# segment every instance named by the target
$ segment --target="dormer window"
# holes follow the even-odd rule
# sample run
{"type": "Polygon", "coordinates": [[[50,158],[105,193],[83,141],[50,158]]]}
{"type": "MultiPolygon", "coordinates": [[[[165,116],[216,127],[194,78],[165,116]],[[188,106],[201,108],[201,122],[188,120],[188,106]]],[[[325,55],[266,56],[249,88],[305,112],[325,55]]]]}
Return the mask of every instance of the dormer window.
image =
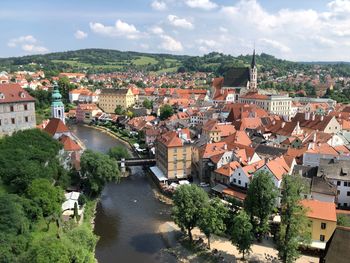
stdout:
{"type": "Polygon", "coordinates": [[[21,98],[25,98],[26,96],[24,92],[21,92],[20,95],[21,98]]]}
{"type": "Polygon", "coordinates": [[[5,95],[2,93],[0,93],[0,100],[3,99],[5,99],[5,95]]]}

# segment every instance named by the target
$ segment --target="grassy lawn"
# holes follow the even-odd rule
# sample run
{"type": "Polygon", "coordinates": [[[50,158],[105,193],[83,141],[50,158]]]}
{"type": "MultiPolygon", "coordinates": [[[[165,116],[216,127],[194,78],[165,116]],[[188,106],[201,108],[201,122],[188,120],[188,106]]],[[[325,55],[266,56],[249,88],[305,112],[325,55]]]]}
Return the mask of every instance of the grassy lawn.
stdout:
{"type": "Polygon", "coordinates": [[[157,64],[158,62],[157,60],[151,57],[143,56],[140,57],[132,60],[133,64],[139,66],[151,64],[152,65],[157,64]]]}
{"type": "Polygon", "coordinates": [[[167,68],[156,71],[156,73],[172,73],[177,71],[178,69],[178,67],[174,67],[170,68],[167,68]]]}

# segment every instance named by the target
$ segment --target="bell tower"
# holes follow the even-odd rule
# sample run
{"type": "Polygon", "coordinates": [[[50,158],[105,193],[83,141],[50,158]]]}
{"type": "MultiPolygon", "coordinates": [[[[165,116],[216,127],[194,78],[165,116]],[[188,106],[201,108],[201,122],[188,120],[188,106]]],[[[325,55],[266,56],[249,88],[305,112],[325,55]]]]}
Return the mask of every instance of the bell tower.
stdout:
{"type": "Polygon", "coordinates": [[[251,63],[250,72],[250,78],[249,89],[253,91],[257,91],[257,70],[256,61],[255,48],[253,54],[253,55],[251,63]]]}
{"type": "Polygon", "coordinates": [[[60,94],[58,85],[55,81],[54,83],[54,89],[52,94],[51,113],[52,118],[55,118],[59,119],[64,123],[65,123],[64,106],[63,102],[62,101],[62,95],[60,94]]]}

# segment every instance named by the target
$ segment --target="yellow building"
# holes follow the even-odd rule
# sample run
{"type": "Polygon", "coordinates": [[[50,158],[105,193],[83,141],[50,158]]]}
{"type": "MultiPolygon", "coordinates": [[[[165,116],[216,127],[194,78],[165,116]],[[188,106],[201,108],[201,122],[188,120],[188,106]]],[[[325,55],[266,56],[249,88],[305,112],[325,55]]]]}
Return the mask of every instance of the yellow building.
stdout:
{"type": "Polygon", "coordinates": [[[100,94],[99,97],[99,106],[104,112],[109,113],[114,113],[117,106],[121,106],[124,110],[130,107],[134,104],[135,104],[135,97],[131,89],[130,88],[128,89],[103,89],[100,94]]]}
{"type": "Polygon", "coordinates": [[[311,223],[311,241],[312,239],[311,247],[317,248],[324,249],[326,245],[326,243],[331,237],[336,228],[337,219],[336,214],[336,208],[335,203],[318,201],[319,200],[303,200],[302,204],[307,210],[306,216],[310,219],[311,223]]]}
{"type": "Polygon", "coordinates": [[[188,129],[180,129],[177,131],[169,131],[165,133],[158,137],[155,144],[156,146],[156,164],[159,169],[164,175],[167,179],[172,180],[183,179],[188,178],[191,174],[191,153],[190,133],[188,129]]]}

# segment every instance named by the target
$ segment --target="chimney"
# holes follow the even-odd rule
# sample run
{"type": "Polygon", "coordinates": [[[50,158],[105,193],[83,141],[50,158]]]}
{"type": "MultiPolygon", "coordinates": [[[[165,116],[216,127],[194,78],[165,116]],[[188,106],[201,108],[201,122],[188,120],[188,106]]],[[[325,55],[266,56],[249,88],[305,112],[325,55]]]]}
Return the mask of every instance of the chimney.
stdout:
{"type": "Polygon", "coordinates": [[[322,115],[321,114],[320,121],[323,121],[324,120],[324,116],[322,115]]]}
{"type": "Polygon", "coordinates": [[[251,159],[251,157],[248,157],[248,165],[250,163],[251,159]]]}
{"type": "Polygon", "coordinates": [[[286,123],[284,122],[282,122],[281,126],[282,130],[284,128],[286,123]]]}
{"type": "Polygon", "coordinates": [[[227,150],[227,144],[225,142],[224,146],[224,150],[227,150]]]}
{"type": "Polygon", "coordinates": [[[310,112],[305,112],[305,120],[309,120],[310,118],[310,112]]]}
{"type": "Polygon", "coordinates": [[[316,120],[315,119],[315,114],[312,114],[312,121],[316,120]]]}
{"type": "Polygon", "coordinates": [[[313,138],[313,142],[316,143],[317,137],[316,131],[315,133],[314,131],[313,138]]]}

